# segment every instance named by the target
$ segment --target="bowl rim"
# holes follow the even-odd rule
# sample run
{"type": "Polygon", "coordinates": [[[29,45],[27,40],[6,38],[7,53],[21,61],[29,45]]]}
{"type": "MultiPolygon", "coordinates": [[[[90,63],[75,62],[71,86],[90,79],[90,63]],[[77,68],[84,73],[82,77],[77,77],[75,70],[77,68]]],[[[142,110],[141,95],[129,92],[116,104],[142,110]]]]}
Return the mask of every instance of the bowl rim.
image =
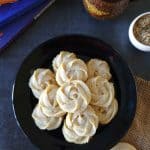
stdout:
{"type": "Polygon", "coordinates": [[[129,29],[128,33],[130,41],[134,46],[140,50],[148,52],[149,50],[150,52],[150,46],[143,43],[138,40],[137,39],[135,36],[134,31],[133,33],[133,29],[137,21],[144,16],[150,14],[150,11],[143,13],[134,18],[131,23],[129,27],[129,29]]]}

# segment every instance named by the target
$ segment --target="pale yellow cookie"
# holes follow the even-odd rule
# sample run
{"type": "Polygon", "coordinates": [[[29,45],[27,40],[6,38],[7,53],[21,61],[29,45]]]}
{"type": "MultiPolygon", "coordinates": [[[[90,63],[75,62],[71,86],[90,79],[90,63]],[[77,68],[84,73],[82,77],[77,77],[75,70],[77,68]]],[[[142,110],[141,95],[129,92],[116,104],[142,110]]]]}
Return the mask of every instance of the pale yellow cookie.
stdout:
{"type": "Polygon", "coordinates": [[[47,117],[43,112],[40,105],[38,104],[37,104],[33,111],[32,115],[32,119],[33,118],[36,125],[39,129],[43,130],[47,129],[48,130],[52,130],[56,129],[61,126],[62,120],[64,118],[60,117],[47,117]]]}
{"type": "Polygon", "coordinates": [[[99,123],[102,124],[106,124],[110,123],[113,118],[114,118],[118,111],[118,103],[116,99],[115,98],[112,102],[112,103],[109,107],[105,108],[104,108],[97,106],[92,105],[92,107],[95,111],[99,119],[99,123]]]}
{"type": "Polygon", "coordinates": [[[114,88],[113,83],[112,83],[105,79],[100,76],[96,76],[98,77],[91,78],[86,82],[88,87],[89,87],[90,90],[92,95],[92,98],[90,103],[93,105],[104,107],[108,107],[112,102],[112,101],[114,98],[114,93],[115,95],[114,88]]]}
{"type": "Polygon", "coordinates": [[[66,140],[70,142],[81,144],[88,142],[89,139],[95,134],[98,127],[98,118],[93,109],[91,108],[93,107],[88,106],[87,109],[80,113],[68,113],[66,117],[63,129],[63,133],[66,140]],[[80,138],[80,142],[79,140],[80,138]]]}
{"type": "Polygon", "coordinates": [[[62,127],[62,132],[64,136],[65,140],[71,143],[80,144],[84,144],[89,142],[90,138],[91,137],[87,136],[81,137],[76,134],[72,129],[68,128],[68,127],[64,121],[63,129],[62,127]]]}
{"type": "Polygon", "coordinates": [[[88,77],[87,68],[86,64],[80,59],[73,59],[73,60],[67,63],[62,63],[58,69],[56,73],[56,79],[57,83],[61,86],[65,83],[69,82],[73,80],[79,80],[86,81],[88,77]]]}
{"type": "Polygon", "coordinates": [[[79,80],[75,80],[65,84],[57,90],[56,99],[61,109],[66,112],[73,113],[77,111],[78,112],[82,111],[86,109],[91,100],[91,93],[89,89],[85,83],[83,81],[79,80]]]}
{"type": "Polygon", "coordinates": [[[110,69],[108,63],[106,61],[98,59],[92,59],[87,63],[88,73],[88,77],[90,78],[98,76],[100,76],[108,80],[111,78],[110,69]]]}
{"type": "Polygon", "coordinates": [[[48,69],[38,68],[40,69],[36,69],[31,77],[29,81],[29,86],[31,89],[34,96],[38,99],[45,88],[50,84],[57,84],[55,80],[55,76],[53,72],[49,69],[48,69]]]}
{"type": "Polygon", "coordinates": [[[48,85],[48,86],[42,93],[39,99],[39,105],[40,105],[43,112],[46,116],[51,117],[59,117],[64,115],[66,113],[61,109],[60,108],[56,100],[56,93],[58,89],[58,86],[56,85],[48,85]]]}
{"type": "Polygon", "coordinates": [[[54,58],[52,63],[54,71],[56,72],[59,67],[62,63],[66,64],[72,60],[76,58],[76,55],[73,53],[66,51],[62,51],[54,58]]]}
{"type": "Polygon", "coordinates": [[[122,142],[119,143],[110,150],[136,150],[136,148],[132,145],[128,143],[122,142]]]}

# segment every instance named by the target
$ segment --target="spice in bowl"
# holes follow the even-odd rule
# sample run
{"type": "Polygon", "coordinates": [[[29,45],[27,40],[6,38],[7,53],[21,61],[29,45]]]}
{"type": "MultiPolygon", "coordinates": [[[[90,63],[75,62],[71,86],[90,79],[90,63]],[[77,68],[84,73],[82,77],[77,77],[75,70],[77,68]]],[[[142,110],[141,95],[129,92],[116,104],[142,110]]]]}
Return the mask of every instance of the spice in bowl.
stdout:
{"type": "Polygon", "coordinates": [[[143,44],[150,46],[150,14],[147,14],[143,16],[137,20],[134,26],[133,31],[134,34],[136,39],[143,44]]]}

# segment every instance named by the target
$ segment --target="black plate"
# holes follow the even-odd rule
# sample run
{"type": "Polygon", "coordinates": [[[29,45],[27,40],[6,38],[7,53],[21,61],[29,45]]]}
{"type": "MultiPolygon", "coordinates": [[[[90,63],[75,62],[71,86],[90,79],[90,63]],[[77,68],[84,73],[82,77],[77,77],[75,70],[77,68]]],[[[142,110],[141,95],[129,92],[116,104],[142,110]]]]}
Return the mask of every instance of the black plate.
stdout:
{"type": "Polygon", "coordinates": [[[120,140],[125,134],[129,128],[131,124],[135,114],[136,104],[136,90],[134,80],[132,75],[127,65],[123,60],[119,54],[111,47],[100,40],[93,38],[81,35],[68,35],[64,36],[53,38],[37,47],[24,61],[17,75],[16,80],[14,85],[13,96],[13,106],[16,118],[18,123],[25,133],[30,140],[42,150],[68,149],[72,149],[99,150],[108,150],[120,140]],[[41,67],[51,67],[52,60],[61,50],[65,50],[75,52],[79,56],[85,59],[94,58],[98,58],[106,60],[109,64],[111,68],[111,72],[113,76],[113,81],[115,85],[116,95],[119,105],[119,109],[118,113],[111,123],[103,127],[100,127],[95,135],[88,144],[80,145],[71,144],[65,141],[60,128],[56,130],[52,131],[42,131],[38,129],[35,125],[31,116],[32,111],[37,101],[33,96],[28,86],[29,77],[30,77],[34,69],[41,67]]]}

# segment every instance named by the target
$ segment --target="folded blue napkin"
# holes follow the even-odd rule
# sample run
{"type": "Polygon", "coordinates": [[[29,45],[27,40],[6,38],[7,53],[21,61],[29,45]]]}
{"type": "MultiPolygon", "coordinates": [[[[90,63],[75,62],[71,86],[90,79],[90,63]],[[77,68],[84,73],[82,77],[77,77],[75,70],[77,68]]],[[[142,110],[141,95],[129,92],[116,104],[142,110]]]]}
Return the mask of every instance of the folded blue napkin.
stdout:
{"type": "Polygon", "coordinates": [[[10,22],[14,19],[22,15],[36,7],[41,5],[44,1],[47,1],[45,0],[18,0],[18,1],[13,3],[7,4],[0,6],[0,27],[1,27],[10,22]]]}
{"type": "Polygon", "coordinates": [[[32,10],[21,17],[18,18],[14,20],[10,23],[6,25],[1,28],[0,29],[0,51],[6,47],[7,47],[9,43],[13,41],[17,36],[19,34],[23,32],[21,31],[23,31],[34,21],[43,13],[41,12],[43,12],[56,0],[47,0],[38,7],[32,10]]]}

